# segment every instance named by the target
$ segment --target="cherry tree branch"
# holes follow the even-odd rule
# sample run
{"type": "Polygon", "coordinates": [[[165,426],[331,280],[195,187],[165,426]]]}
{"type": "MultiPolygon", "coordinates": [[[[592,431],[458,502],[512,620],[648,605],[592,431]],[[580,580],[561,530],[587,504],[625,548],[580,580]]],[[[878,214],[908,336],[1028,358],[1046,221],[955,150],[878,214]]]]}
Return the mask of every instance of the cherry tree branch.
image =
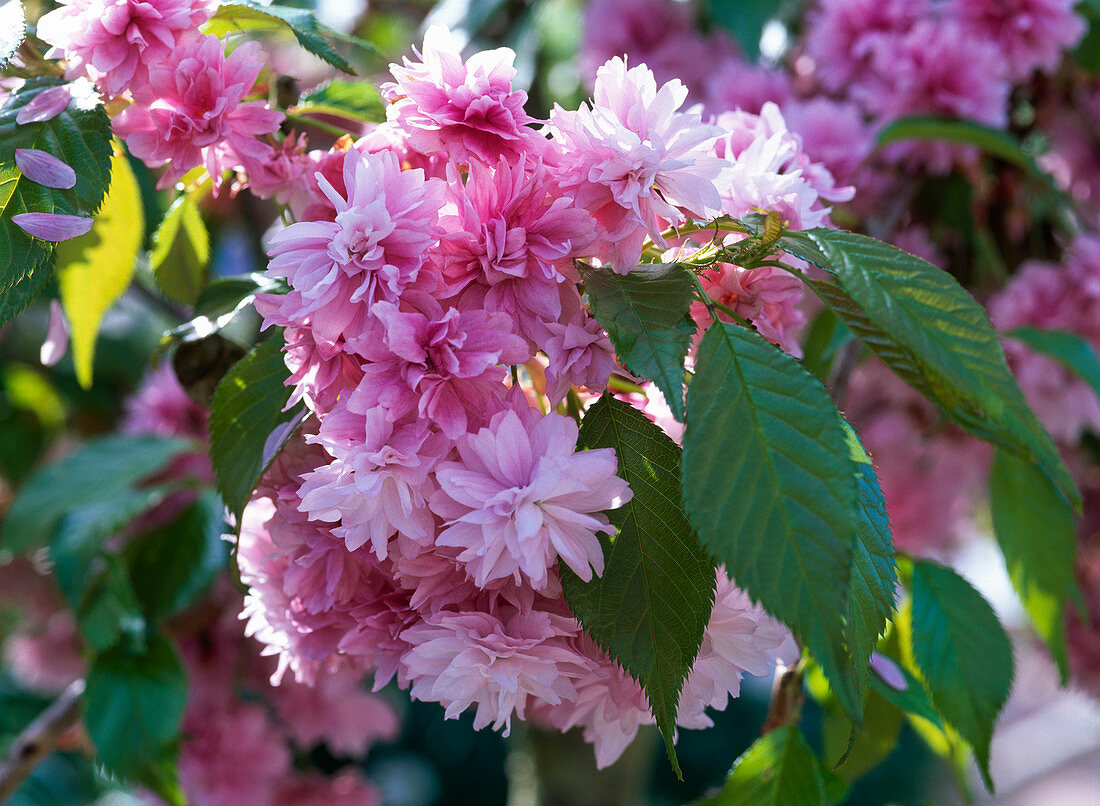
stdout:
{"type": "Polygon", "coordinates": [[[22,783],[44,759],[56,749],[62,736],[79,722],[81,711],[81,696],[84,690],[84,680],[78,680],[72,684],[31,723],[14,741],[0,763],[0,803],[5,802],[16,792],[22,783]]]}

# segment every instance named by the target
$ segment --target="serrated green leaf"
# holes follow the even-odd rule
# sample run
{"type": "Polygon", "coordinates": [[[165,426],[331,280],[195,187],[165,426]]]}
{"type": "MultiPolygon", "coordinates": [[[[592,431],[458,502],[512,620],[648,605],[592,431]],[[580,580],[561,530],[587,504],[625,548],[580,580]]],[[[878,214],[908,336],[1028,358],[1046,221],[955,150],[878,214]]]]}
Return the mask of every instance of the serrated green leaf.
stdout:
{"type": "Polygon", "coordinates": [[[174,772],[166,776],[163,771],[172,769],[180,732],[180,723],[186,702],[186,679],[178,655],[167,639],[160,635],[151,635],[145,643],[142,652],[124,643],[95,656],[89,669],[84,697],[84,721],[97,752],[97,759],[113,773],[132,779],[174,778],[174,772]]]}
{"type": "Polygon", "coordinates": [[[857,524],[860,520],[857,483],[846,432],[840,416],[821,384],[792,358],[754,332],[736,325],[716,321],[705,334],[697,353],[695,374],[687,395],[687,428],[684,441],[683,486],[686,509],[706,548],[740,586],[805,640],[822,666],[845,709],[857,722],[862,701],[844,637],[849,610],[850,581],[857,524]]]}
{"type": "Polygon", "coordinates": [[[845,421],[844,426],[858,483],[858,502],[862,515],[857,524],[857,538],[853,543],[853,553],[846,620],[849,653],[854,664],[855,675],[861,690],[866,676],[867,662],[894,609],[894,594],[897,581],[894,555],[885,501],[870,459],[852,428],[845,421]]]}
{"type": "Polygon", "coordinates": [[[17,113],[41,92],[62,83],[59,79],[34,78],[10,94],[0,110],[0,293],[4,292],[32,273],[49,269],[55,244],[31,237],[11,221],[12,216],[25,212],[76,214],[89,215],[97,211],[109,184],[111,165],[111,138],[110,121],[101,108],[83,108],[74,101],[52,120],[38,123],[20,124],[16,122],[17,113]],[[76,186],[67,190],[48,188],[31,181],[22,175],[15,164],[14,153],[17,148],[44,150],[71,166],[76,174],[76,186]]]}
{"type": "Polygon", "coordinates": [[[300,406],[288,412],[283,410],[292,392],[285,384],[290,374],[283,360],[281,335],[275,335],[258,345],[229,371],[218,386],[213,399],[210,420],[210,452],[215,473],[216,485],[226,505],[238,518],[265,469],[264,446],[275,430],[293,420],[300,406]]]}
{"type": "Polygon", "coordinates": [[[330,30],[319,22],[315,12],[309,9],[240,0],[236,2],[222,2],[214,16],[203,29],[209,34],[220,36],[237,31],[284,29],[291,31],[302,47],[343,72],[354,75],[355,71],[331,46],[329,39],[333,34],[330,30]]]}
{"type": "Polygon", "coordinates": [[[1011,642],[987,601],[965,580],[952,570],[928,561],[916,561],[913,568],[911,634],[913,657],[928,687],[937,710],[973,749],[987,787],[992,791],[993,784],[989,774],[989,752],[994,723],[1009,694],[1014,668],[1011,642]]]}
{"type": "Polygon", "coordinates": [[[851,739],[852,724],[841,709],[835,706],[826,708],[823,730],[823,760],[827,768],[834,769],[845,781],[853,782],[878,765],[892,752],[897,743],[904,719],[901,709],[882,696],[873,687],[867,692],[864,704],[864,720],[853,743],[851,739]]]}
{"type": "Polygon", "coordinates": [[[770,732],[755,742],[735,763],[721,793],[698,802],[698,806],[818,806],[828,803],[824,782],[817,758],[795,725],[785,725],[770,732]]]}
{"type": "Polygon", "coordinates": [[[1022,342],[1035,351],[1054,358],[1069,369],[1090,386],[1095,394],[1100,398],[1100,358],[1089,342],[1077,334],[1067,331],[1043,330],[1027,327],[1020,327],[1006,334],[1022,342]]]}
{"type": "Polygon", "coordinates": [[[1071,502],[1080,506],[1080,496],[1051,439],[1032,412],[1007,367],[1001,344],[983,309],[950,274],[917,257],[865,236],[837,230],[817,229],[785,234],[778,243],[781,248],[828,271],[835,279],[830,281],[805,280],[857,337],[881,357],[905,381],[942,408],[949,417],[971,433],[1041,465],[1071,502]]]}
{"type": "Polygon", "coordinates": [[[153,622],[158,622],[188,607],[201,597],[227,565],[230,552],[229,544],[221,538],[227,530],[223,516],[224,508],[219,498],[212,493],[206,493],[174,521],[162,528],[133,540],[126,549],[130,578],[135,595],[146,618],[153,622]]]}
{"type": "Polygon", "coordinates": [[[91,441],[78,450],[35,472],[23,486],[5,514],[0,547],[16,553],[41,548],[51,539],[55,527],[64,514],[92,505],[108,506],[111,500],[128,496],[136,484],[159,470],[189,445],[187,441],[147,435],[133,436],[113,435],[91,441]]]}
{"type": "Polygon", "coordinates": [[[23,3],[19,0],[10,0],[0,5],[0,67],[5,66],[16,52],[24,40],[26,32],[26,23],[23,3]]]}
{"type": "Polygon", "coordinates": [[[87,234],[58,244],[56,250],[58,284],[62,306],[68,319],[76,378],[83,388],[91,388],[95,347],[100,326],[108,310],[127,289],[133,276],[144,233],[144,222],[139,188],[125,155],[118,153],[112,159],[110,189],[92,228],[87,234]]]}
{"type": "Polygon", "coordinates": [[[990,501],[994,531],[1003,554],[1012,583],[1037,631],[1048,647],[1059,669],[1063,686],[1068,681],[1069,667],[1065,629],[1065,613],[1068,600],[1076,595],[1075,561],[1077,541],[1075,517],[1071,508],[1045,475],[1031,464],[999,450],[995,454],[990,480],[990,501]]]}
{"type": "Polygon", "coordinates": [[[653,381],[662,392],[674,416],[679,420],[684,420],[683,393],[684,361],[696,328],[689,311],[692,298],[693,281],[686,268],[677,264],[645,265],[626,275],[618,275],[607,269],[581,268],[585,287],[595,317],[607,331],[622,365],[631,372],[653,381]]]}
{"type": "Polygon", "coordinates": [[[28,275],[19,280],[16,284],[0,292],[0,327],[20,314],[45,289],[49,282],[51,272],[49,265],[41,264],[33,267],[28,275]]]}
{"type": "Polygon", "coordinates": [[[714,604],[715,569],[698,540],[682,508],[680,488],[680,449],[662,430],[633,407],[606,394],[589,409],[582,420],[578,445],[586,449],[613,448],[618,458],[618,476],[629,484],[634,496],[627,504],[607,514],[618,530],[615,540],[603,540],[605,567],[603,575],[586,583],[565,566],[559,566],[566,603],[590,636],[643,686],[664,738],[673,767],[680,773],[672,742],[681,687],[696,658],[714,604]]]}
{"type": "Polygon", "coordinates": [[[168,210],[153,236],[153,248],[150,255],[150,267],[162,291],[171,299],[188,304],[195,303],[205,283],[210,255],[209,235],[194,199],[188,193],[179,197],[168,210]]]}
{"type": "Polygon", "coordinates": [[[375,87],[367,82],[351,82],[337,79],[315,89],[303,96],[300,103],[291,111],[296,114],[326,114],[357,121],[380,123],[386,120],[386,104],[375,87]]]}

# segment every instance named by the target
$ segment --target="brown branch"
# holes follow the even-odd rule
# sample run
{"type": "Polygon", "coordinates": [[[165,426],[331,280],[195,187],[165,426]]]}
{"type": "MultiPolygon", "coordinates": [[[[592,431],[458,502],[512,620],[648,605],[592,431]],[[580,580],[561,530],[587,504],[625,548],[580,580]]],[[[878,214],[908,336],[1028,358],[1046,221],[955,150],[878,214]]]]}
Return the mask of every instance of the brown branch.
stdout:
{"type": "Polygon", "coordinates": [[[781,672],[775,679],[767,715],[761,730],[761,736],[789,724],[797,724],[800,718],[804,696],[802,688],[803,666],[801,661],[781,672]]]}
{"type": "Polygon", "coordinates": [[[0,764],[0,803],[6,802],[18,789],[22,783],[44,759],[56,749],[62,736],[79,722],[81,711],[81,696],[84,690],[84,680],[78,680],[72,684],[29,725],[14,741],[0,764]]]}

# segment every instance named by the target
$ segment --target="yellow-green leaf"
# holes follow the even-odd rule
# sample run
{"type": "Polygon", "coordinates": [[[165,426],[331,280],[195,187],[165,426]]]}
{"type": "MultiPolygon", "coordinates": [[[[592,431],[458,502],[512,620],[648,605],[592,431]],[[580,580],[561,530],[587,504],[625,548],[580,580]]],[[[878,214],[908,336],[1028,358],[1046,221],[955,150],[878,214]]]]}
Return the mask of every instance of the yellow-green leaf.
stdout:
{"type": "Polygon", "coordinates": [[[192,194],[184,194],[170,208],[153,236],[153,247],[150,257],[151,268],[161,289],[171,299],[188,304],[194,304],[205,279],[210,253],[210,239],[192,194]]]}
{"type": "Polygon", "coordinates": [[[91,232],[57,246],[58,280],[62,305],[70,325],[74,364],[78,381],[85,389],[91,386],[95,345],[100,325],[107,311],[129,286],[144,232],[144,225],[139,187],[124,155],[117,151],[112,158],[111,185],[91,232]]]}

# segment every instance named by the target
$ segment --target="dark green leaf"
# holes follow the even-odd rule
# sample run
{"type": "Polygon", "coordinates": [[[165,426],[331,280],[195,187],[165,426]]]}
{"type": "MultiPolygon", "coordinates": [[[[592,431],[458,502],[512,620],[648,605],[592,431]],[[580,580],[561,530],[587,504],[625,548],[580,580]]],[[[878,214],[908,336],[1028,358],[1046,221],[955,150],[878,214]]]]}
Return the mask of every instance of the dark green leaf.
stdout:
{"type": "Polygon", "coordinates": [[[21,45],[25,37],[26,27],[25,12],[21,0],[12,0],[0,6],[0,67],[5,66],[21,45]]]}
{"type": "Polygon", "coordinates": [[[160,287],[169,298],[188,304],[195,303],[205,281],[210,254],[209,236],[196,204],[190,195],[185,194],[180,196],[169,209],[153,236],[153,247],[150,257],[151,269],[160,287]]]}
{"type": "Polygon", "coordinates": [[[848,782],[855,781],[882,762],[893,750],[897,743],[903,721],[902,710],[882,696],[873,687],[867,692],[864,704],[864,720],[853,743],[851,739],[852,724],[839,707],[833,706],[826,709],[823,727],[823,760],[828,768],[836,768],[837,773],[848,782]]]}
{"type": "Polygon", "coordinates": [[[219,36],[238,30],[267,30],[284,28],[291,31],[302,47],[345,73],[354,74],[353,68],[332,48],[329,40],[333,33],[319,22],[313,10],[275,4],[269,5],[249,0],[239,0],[235,2],[223,2],[206,28],[207,32],[219,36]]]}
{"type": "Polygon", "coordinates": [[[853,544],[853,562],[851,571],[847,617],[848,647],[861,688],[869,658],[894,609],[894,593],[897,580],[891,536],[884,498],[870,459],[850,425],[844,423],[858,483],[858,500],[862,515],[858,523],[857,538],[853,544]]]}
{"type": "Polygon", "coordinates": [[[168,332],[167,338],[185,343],[196,342],[229,328],[243,312],[252,306],[257,293],[285,293],[287,286],[280,281],[271,279],[260,273],[242,275],[216,279],[206,284],[199,293],[194,309],[194,318],[168,332]]]}
{"type": "Polygon", "coordinates": [[[705,546],[742,588],[805,639],[849,714],[857,719],[862,700],[846,648],[845,623],[849,615],[850,580],[857,526],[862,518],[847,434],[842,419],[822,386],[799,363],[751,330],[717,321],[709,328],[698,349],[695,374],[687,394],[687,429],[684,442],[683,487],[687,510],[705,546]]]}
{"type": "Polygon", "coordinates": [[[223,505],[216,495],[208,492],[169,525],[131,541],[126,551],[133,589],[147,619],[154,622],[160,621],[190,606],[203,594],[226,567],[229,555],[229,544],[221,538],[227,530],[223,516],[223,505]]]}
{"type": "Polygon", "coordinates": [[[47,286],[50,278],[50,267],[46,264],[39,263],[32,267],[31,272],[6,290],[0,291],[0,327],[22,312],[47,286]]]}
{"type": "Polygon", "coordinates": [[[179,736],[180,722],[186,702],[186,683],[183,669],[175,649],[162,635],[152,635],[145,643],[143,652],[123,643],[100,654],[92,661],[84,694],[84,722],[97,751],[97,758],[112,772],[133,779],[165,778],[164,769],[174,757],[179,736]]]}
{"type": "Polygon", "coordinates": [[[1019,340],[1035,351],[1052,357],[1072,371],[1090,386],[1099,399],[1100,397],[1100,357],[1088,342],[1079,335],[1067,331],[1047,330],[1040,330],[1028,327],[1021,327],[1006,334],[1019,340]]]}
{"type": "Polygon", "coordinates": [[[130,495],[136,484],[157,471],[189,445],[187,441],[147,435],[135,436],[114,435],[93,440],[77,451],[35,472],[21,489],[6,513],[3,524],[2,547],[16,553],[44,546],[51,538],[54,527],[64,514],[91,505],[110,507],[112,500],[130,495]]]}
{"type": "Polygon", "coordinates": [[[1080,65],[1093,74],[1100,73],[1100,0],[1083,0],[1077,6],[1078,13],[1084,18],[1088,25],[1088,29],[1073,53],[1074,57],[1080,65]]]}
{"type": "Polygon", "coordinates": [[[829,382],[835,360],[844,346],[852,340],[852,335],[831,310],[823,307],[811,322],[803,342],[803,355],[801,359],[803,366],[824,384],[829,382]]]}
{"type": "Polygon", "coordinates": [[[702,548],[682,508],[680,488],[680,448],[637,409],[606,394],[584,414],[578,444],[586,449],[613,448],[618,458],[618,475],[630,485],[634,497],[626,505],[607,514],[618,530],[615,540],[604,540],[605,571],[587,584],[564,566],[560,566],[563,590],[570,609],[595,641],[642,685],[664,736],[669,756],[678,772],[672,741],[681,686],[696,658],[714,603],[715,569],[702,548]]]}
{"type": "Polygon", "coordinates": [[[782,4],[780,0],[755,0],[748,2],[741,0],[704,0],[704,4],[710,15],[713,22],[732,33],[749,61],[755,61],[759,55],[763,30],[768,21],[777,17],[782,4]]]}
{"type": "Polygon", "coordinates": [[[934,704],[946,720],[973,748],[987,786],[992,791],[992,782],[989,776],[989,751],[994,722],[1008,696],[1013,676],[1012,644],[989,604],[967,581],[948,568],[926,561],[914,562],[912,586],[912,655],[927,684],[934,704]]]}
{"type": "Polygon", "coordinates": [[[60,80],[38,78],[29,80],[10,95],[0,109],[0,293],[4,292],[32,273],[48,270],[55,244],[31,237],[11,221],[12,216],[25,212],[53,213],[90,215],[97,211],[106,193],[110,178],[111,138],[110,122],[101,107],[83,108],[74,101],[60,114],[46,122],[20,124],[16,122],[17,113],[42,91],[60,85],[60,80]],[[17,148],[44,150],[73,167],[77,177],[75,187],[68,190],[48,188],[24,178],[15,165],[14,153],[17,148]]]}
{"type": "Polygon", "coordinates": [[[944,141],[976,146],[987,153],[1037,176],[1045,173],[1015,137],[1003,130],[968,120],[950,119],[927,116],[912,116],[894,120],[879,131],[876,143],[881,147],[897,141],[914,139],[944,141]]]}
{"type": "Polygon", "coordinates": [[[905,679],[907,686],[903,689],[896,688],[883,680],[878,674],[872,673],[869,678],[869,688],[881,697],[892,703],[900,709],[930,722],[941,731],[944,725],[931,700],[931,696],[923,682],[901,664],[895,661],[896,666],[905,679]]]}
{"type": "Polygon", "coordinates": [[[1065,630],[1065,611],[1067,603],[1077,592],[1075,577],[1076,529],[1074,512],[1046,476],[1033,465],[1002,451],[996,451],[990,481],[990,500],[994,530],[1003,553],[1012,583],[1037,631],[1046,643],[1060,670],[1063,686],[1068,679],[1069,669],[1065,630]]]}
{"type": "Polygon", "coordinates": [[[275,430],[287,427],[297,414],[297,410],[283,411],[292,392],[285,384],[290,374],[283,361],[281,335],[276,335],[261,343],[235,365],[222,380],[214,394],[210,419],[210,450],[218,489],[229,511],[239,516],[265,469],[265,446],[275,430]]]}
{"type": "Polygon", "coordinates": [[[1080,503],[1080,496],[1055,447],[1029,407],[1007,367],[1000,342],[984,311],[952,276],[921,259],[873,239],[840,230],[816,229],[786,234],[778,243],[781,248],[830,272],[834,281],[806,281],[859,339],[878,354],[901,378],[941,407],[948,416],[971,433],[1041,465],[1071,502],[1080,503]]]}
{"type": "Polygon", "coordinates": [[[683,398],[684,362],[696,326],[689,313],[693,284],[688,270],[678,264],[655,264],[641,267],[627,275],[618,275],[607,269],[582,269],[585,288],[595,316],[608,332],[622,365],[631,372],[653,381],[664,395],[674,416],[682,421],[684,417],[683,398]]]}
{"type": "Polygon", "coordinates": [[[813,806],[827,803],[825,787],[818,760],[796,726],[785,725],[770,732],[758,740],[736,761],[720,794],[699,802],[699,806],[813,806]]]}
{"type": "Polygon", "coordinates": [[[299,105],[292,111],[297,114],[326,114],[353,120],[380,123],[386,121],[386,105],[376,88],[369,83],[334,80],[314,90],[303,96],[299,105]]]}

